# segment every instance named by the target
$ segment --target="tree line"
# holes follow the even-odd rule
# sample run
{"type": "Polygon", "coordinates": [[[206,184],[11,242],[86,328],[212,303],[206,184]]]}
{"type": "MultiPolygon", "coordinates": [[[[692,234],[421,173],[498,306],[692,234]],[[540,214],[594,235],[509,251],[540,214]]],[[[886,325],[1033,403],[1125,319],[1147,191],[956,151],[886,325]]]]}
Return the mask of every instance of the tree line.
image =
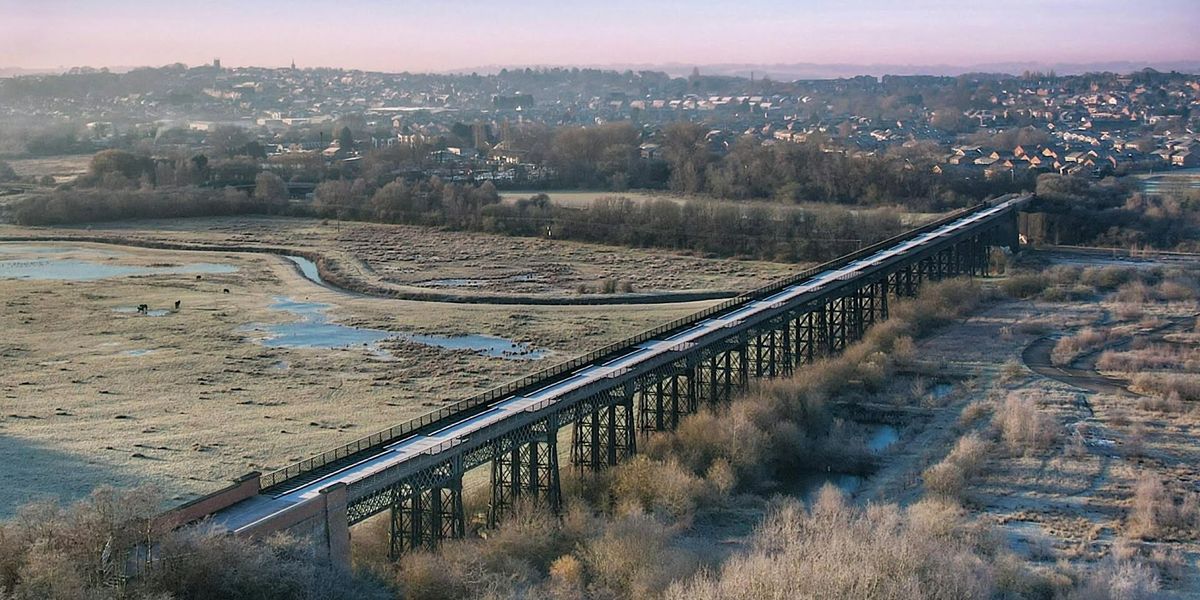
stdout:
{"type": "Polygon", "coordinates": [[[555,205],[545,194],[505,203],[490,181],[480,185],[446,183],[437,178],[412,182],[397,179],[378,188],[363,179],[327,181],[317,185],[312,203],[289,202],[283,180],[272,173],[260,173],[254,191],[202,188],[60,189],[16,203],[12,212],[18,224],[38,226],[144,218],[171,218],[255,214],[272,214],[441,227],[457,230],[580,241],[623,246],[664,248],[717,256],[735,256],[769,260],[796,261],[825,260],[901,232],[904,227],[896,212],[889,210],[852,211],[841,207],[802,208],[755,203],[732,203],[694,199],[683,203],[668,199],[636,201],[616,196],[596,199],[587,209],[555,205]]]}

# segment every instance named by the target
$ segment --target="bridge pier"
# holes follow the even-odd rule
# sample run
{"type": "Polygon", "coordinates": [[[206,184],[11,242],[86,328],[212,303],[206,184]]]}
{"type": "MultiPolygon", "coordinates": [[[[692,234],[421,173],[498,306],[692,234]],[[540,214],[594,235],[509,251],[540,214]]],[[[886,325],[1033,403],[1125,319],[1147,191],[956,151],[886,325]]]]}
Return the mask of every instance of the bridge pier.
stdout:
{"type": "Polygon", "coordinates": [[[695,367],[697,382],[696,390],[698,395],[697,403],[710,406],[726,403],[732,399],[732,387],[742,384],[737,382],[734,364],[734,352],[730,350],[718,350],[705,352],[695,367]]]}
{"type": "Polygon", "coordinates": [[[668,367],[665,375],[661,373],[652,374],[639,385],[638,420],[639,429],[644,432],[659,431],[672,431],[677,427],[682,417],[694,413],[698,408],[698,373],[700,366],[683,363],[675,363],[668,367]]]}
{"type": "Polygon", "coordinates": [[[627,383],[619,400],[615,402],[604,402],[608,396],[604,394],[597,400],[600,405],[584,413],[573,423],[572,464],[596,472],[625,461],[636,453],[636,429],[634,419],[634,384],[627,383]]]}
{"type": "Polygon", "coordinates": [[[425,489],[411,489],[390,507],[390,541],[389,556],[394,560],[406,551],[414,549],[434,547],[444,539],[465,537],[465,518],[462,494],[462,477],[460,473],[447,484],[425,489]]]}
{"type": "Polygon", "coordinates": [[[530,439],[523,439],[515,435],[511,439],[498,441],[493,450],[491,477],[492,483],[492,501],[489,508],[489,524],[495,526],[519,498],[528,497],[536,502],[542,502],[557,514],[561,506],[561,488],[557,445],[558,429],[557,415],[551,417],[532,426],[525,432],[530,439]]]}
{"type": "Polygon", "coordinates": [[[348,498],[348,491],[344,483],[320,490],[321,496],[324,500],[325,532],[325,558],[334,568],[348,572],[351,568],[350,553],[350,540],[349,523],[347,514],[348,498]]]}
{"type": "Polygon", "coordinates": [[[757,332],[753,338],[751,359],[754,376],[760,378],[773,378],[790,371],[786,357],[790,354],[788,329],[785,325],[781,326],[777,323],[768,324],[768,329],[757,332]]]}
{"type": "Polygon", "coordinates": [[[889,319],[889,298],[892,288],[889,283],[889,278],[886,276],[875,283],[876,292],[876,302],[875,306],[876,312],[872,320],[882,321],[889,319]]]}
{"type": "Polygon", "coordinates": [[[797,344],[795,354],[798,364],[809,364],[814,362],[819,352],[817,312],[810,307],[805,313],[796,320],[797,332],[795,339],[797,344]]]}

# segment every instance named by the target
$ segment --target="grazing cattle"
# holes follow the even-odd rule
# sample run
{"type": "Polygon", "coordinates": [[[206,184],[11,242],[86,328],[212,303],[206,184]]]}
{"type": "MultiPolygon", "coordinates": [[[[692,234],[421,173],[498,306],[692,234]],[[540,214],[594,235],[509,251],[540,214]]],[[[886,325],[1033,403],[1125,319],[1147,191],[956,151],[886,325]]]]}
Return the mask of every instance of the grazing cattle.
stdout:
{"type": "Polygon", "coordinates": [[[200,275],[196,275],[195,279],[197,280],[201,280],[202,278],[202,276],[200,275]]]}
{"type": "Polygon", "coordinates": [[[174,304],[174,308],[177,312],[180,308],[181,304],[181,300],[176,300],[174,304]]]}
{"type": "Polygon", "coordinates": [[[148,313],[148,305],[146,304],[140,304],[137,308],[137,312],[141,314],[145,314],[148,313]]]}
{"type": "Polygon", "coordinates": [[[223,293],[228,294],[230,293],[230,290],[228,288],[224,288],[223,291],[223,293]]]}

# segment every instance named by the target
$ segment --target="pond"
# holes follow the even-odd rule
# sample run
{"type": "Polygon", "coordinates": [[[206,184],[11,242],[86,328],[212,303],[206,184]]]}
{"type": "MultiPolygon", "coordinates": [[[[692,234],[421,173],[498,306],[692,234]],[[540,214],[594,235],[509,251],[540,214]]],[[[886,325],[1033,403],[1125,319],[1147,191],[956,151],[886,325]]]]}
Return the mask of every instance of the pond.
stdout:
{"type": "MultiPolygon", "coordinates": [[[[790,494],[799,498],[807,504],[811,502],[822,487],[827,484],[832,484],[848,496],[858,492],[868,480],[866,476],[832,471],[809,471],[801,473],[786,486],[790,494]]],[[[899,439],[899,429],[890,425],[873,425],[863,425],[866,430],[865,446],[873,454],[881,454],[896,443],[899,439]]]]}
{"type": "Polygon", "coordinates": [[[286,255],[285,258],[295,264],[305,278],[320,284],[324,283],[320,275],[317,265],[312,261],[306,258],[298,256],[286,255]]]}
{"type": "MultiPolygon", "coordinates": [[[[0,260],[0,279],[90,281],[122,276],[176,274],[215,274],[236,272],[237,266],[213,263],[188,263],[157,266],[138,266],[63,257],[59,255],[82,249],[41,246],[0,244],[0,252],[7,254],[20,254],[26,258],[11,260],[0,260]]],[[[88,253],[112,256],[120,254],[113,252],[97,252],[87,249],[88,253]]]]}
{"type": "Polygon", "coordinates": [[[266,333],[266,337],[256,340],[267,347],[301,348],[329,348],[366,347],[378,355],[390,357],[389,353],[378,346],[379,342],[390,339],[401,339],[424,345],[454,350],[468,350],[487,356],[515,360],[538,360],[546,356],[546,351],[529,348],[526,344],[494,336],[476,334],[472,335],[448,336],[400,332],[349,326],[330,322],[327,313],[332,305],[316,302],[301,302],[285,297],[276,297],[271,309],[285,312],[302,317],[300,321],[278,324],[253,324],[242,327],[241,331],[266,333]]]}
{"type": "Polygon", "coordinates": [[[899,431],[896,427],[889,425],[872,426],[866,444],[867,448],[873,453],[877,454],[890,447],[899,440],[899,431]]]}

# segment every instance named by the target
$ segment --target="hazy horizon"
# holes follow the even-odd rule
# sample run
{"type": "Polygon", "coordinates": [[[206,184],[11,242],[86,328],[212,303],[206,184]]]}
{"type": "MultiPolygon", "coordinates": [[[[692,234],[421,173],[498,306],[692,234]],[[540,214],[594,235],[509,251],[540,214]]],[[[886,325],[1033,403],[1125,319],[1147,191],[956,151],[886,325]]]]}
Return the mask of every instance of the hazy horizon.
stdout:
{"type": "Polygon", "coordinates": [[[220,0],[196,8],[158,5],[142,0],[32,3],[0,0],[0,67],[50,70],[74,66],[122,68],[176,63],[202,64],[219,57],[226,66],[273,66],[334,67],[393,72],[453,72],[493,65],[597,66],[691,64],[755,65],[819,64],[834,65],[929,65],[961,67],[1001,63],[1031,64],[1128,62],[1163,63],[1200,60],[1200,37],[1193,34],[1200,21],[1200,4],[1190,0],[1152,0],[1134,4],[1109,0],[1067,0],[1050,9],[1035,0],[1015,0],[1002,6],[968,6],[943,0],[917,0],[901,6],[879,0],[865,0],[850,7],[810,1],[788,3],[750,0],[733,7],[712,2],[635,2],[619,0],[602,5],[570,6],[538,0],[501,9],[475,0],[466,0],[452,7],[431,4],[397,5],[371,0],[347,0],[333,9],[308,0],[287,3],[271,0],[247,7],[220,0]]]}

